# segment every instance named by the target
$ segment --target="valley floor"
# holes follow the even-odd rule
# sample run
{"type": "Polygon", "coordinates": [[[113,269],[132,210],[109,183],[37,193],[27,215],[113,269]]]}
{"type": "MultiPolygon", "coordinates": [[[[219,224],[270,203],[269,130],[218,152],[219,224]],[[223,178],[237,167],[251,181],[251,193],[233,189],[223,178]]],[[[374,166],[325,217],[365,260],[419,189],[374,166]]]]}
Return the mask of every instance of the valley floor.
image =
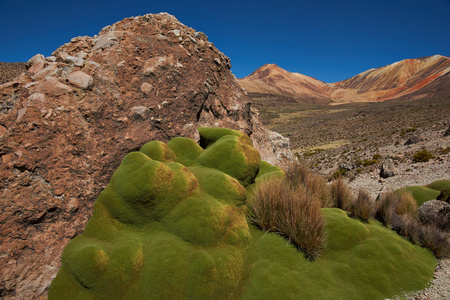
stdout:
{"type": "MultiPolygon", "coordinates": [[[[368,190],[374,198],[382,191],[393,190],[409,185],[425,185],[439,179],[450,179],[450,135],[445,136],[445,132],[450,129],[450,96],[428,98],[416,100],[390,101],[379,103],[353,103],[334,106],[304,104],[288,98],[277,98],[260,95],[251,99],[260,112],[265,123],[270,129],[290,138],[292,150],[299,159],[306,161],[312,169],[330,179],[344,173],[347,183],[355,192],[361,188],[368,190]],[[385,179],[379,176],[382,160],[388,156],[393,160],[396,170],[396,175],[385,179]],[[435,157],[426,162],[413,162],[414,154],[425,149],[435,157]],[[343,165],[349,166],[351,170],[345,171],[340,170],[343,165]],[[408,140],[414,142],[406,145],[408,140]]],[[[450,259],[440,259],[432,284],[429,288],[411,295],[407,299],[450,299],[450,259]]]]}

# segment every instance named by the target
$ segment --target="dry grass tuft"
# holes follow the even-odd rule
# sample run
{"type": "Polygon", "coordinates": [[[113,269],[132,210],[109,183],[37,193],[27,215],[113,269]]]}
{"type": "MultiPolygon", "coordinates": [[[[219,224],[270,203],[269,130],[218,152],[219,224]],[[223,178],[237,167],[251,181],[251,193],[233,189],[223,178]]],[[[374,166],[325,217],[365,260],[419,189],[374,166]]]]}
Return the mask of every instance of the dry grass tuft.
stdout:
{"type": "Polygon", "coordinates": [[[325,179],[319,175],[312,173],[304,162],[292,163],[288,168],[286,174],[288,179],[292,186],[304,185],[308,193],[312,193],[315,197],[319,199],[322,207],[332,207],[333,203],[330,190],[325,179]]]}
{"type": "Polygon", "coordinates": [[[350,189],[346,186],[341,178],[339,178],[331,183],[331,194],[333,202],[335,207],[345,210],[351,210],[353,199],[352,193],[351,193],[350,189]]]}
{"type": "Polygon", "coordinates": [[[285,180],[274,179],[260,182],[257,187],[251,199],[247,202],[250,219],[259,227],[263,230],[272,231],[279,233],[289,239],[298,249],[303,251],[308,258],[312,260],[319,256],[324,246],[325,241],[324,234],[324,219],[322,215],[320,202],[306,187],[301,185],[293,187],[289,181],[285,180]]]}
{"type": "Polygon", "coordinates": [[[425,225],[420,222],[415,215],[409,214],[405,214],[400,216],[394,215],[391,224],[392,228],[399,234],[407,238],[413,243],[421,245],[431,250],[437,258],[450,257],[450,240],[448,236],[448,233],[440,229],[434,225],[425,225]]]}
{"type": "Polygon", "coordinates": [[[410,214],[416,214],[417,212],[417,203],[413,196],[412,197],[412,193],[408,191],[405,191],[397,195],[397,203],[395,209],[395,213],[399,215],[410,214]]]}
{"type": "Polygon", "coordinates": [[[391,191],[389,191],[385,193],[380,195],[379,199],[377,199],[376,206],[376,210],[375,217],[386,226],[390,225],[397,205],[398,197],[391,191]]]}
{"type": "Polygon", "coordinates": [[[371,218],[373,218],[374,214],[374,202],[371,198],[367,190],[360,189],[357,196],[353,202],[351,206],[351,211],[354,217],[361,219],[361,220],[366,222],[371,218]]]}

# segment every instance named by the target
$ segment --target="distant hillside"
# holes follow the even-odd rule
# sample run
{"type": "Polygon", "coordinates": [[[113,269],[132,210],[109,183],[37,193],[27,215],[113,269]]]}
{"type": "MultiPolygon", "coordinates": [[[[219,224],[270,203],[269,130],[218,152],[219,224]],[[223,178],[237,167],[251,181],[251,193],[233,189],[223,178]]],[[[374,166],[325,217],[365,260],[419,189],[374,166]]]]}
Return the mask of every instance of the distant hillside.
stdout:
{"type": "Polygon", "coordinates": [[[355,102],[384,101],[412,94],[416,97],[421,95],[425,96],[436,95],[445,90],[444,86],[450,86],[450,77],[445,75],[450,74],[450,58],[438,55],[423,58],[403,60],[384,67],[369,70],[343,81],[329,84],[301,74],[288,72],[273,64],[263,66],[250,75],[238,81],[246,89],[249,94],[266,94],[293,98],[298,101],[308,103],[355,102]],[[429,85],[437,86],[424,92],[420,92],[429,85]]]}
{"type": "Polygon", "coordinates": [[[21,62],[15,63],[8,63],[0,62],[0,84],[2,84],[10,81],[22,73],[26,71],[25,67],[25,63],[21,62]]]}

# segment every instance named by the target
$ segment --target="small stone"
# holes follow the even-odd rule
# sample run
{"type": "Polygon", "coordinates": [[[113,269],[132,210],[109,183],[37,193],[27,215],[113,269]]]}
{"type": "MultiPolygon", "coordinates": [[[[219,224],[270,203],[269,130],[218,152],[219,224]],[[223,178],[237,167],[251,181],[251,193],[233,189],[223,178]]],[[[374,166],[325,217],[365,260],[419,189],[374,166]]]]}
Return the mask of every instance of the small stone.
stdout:
{"type": "Polygon", "coordinates": [[[45,65],[45,61],[36,61],[28,70],[28,74],[34,75],[43,69],[45,65]]]}
{"type": "Polygon", "coordinates": [[[145,61],[142,70],[142,74],[145,76],[149,76],[155,73],[158,68],[169,63],[169,58],[165,56],[160,56],[152,58],[151,58],[145,61]]]}
{"type": "Polygon", "coordinates": [[[17,117],[16,122],[19,122],[25,114],[27,110],[26,106],[25,108],[22,108],[18,110],[18,113],[17,117]]]}
{"type": "Polygon", "coordinates": [[[150,111],[151,110],[147,107],[143,106],[135,106],[131,108],[131,113],[133,118],[136,119],[146,119],[150,111]]]}
{"type": "Polygon", "coordinates": [[[91,88],[93,84],[93,77],[87,74],[82,71],[76,71],[72,73],[71,73],[67,76],[67,80],[73,85],[82,89],[87,89],[91,88]]]}
{"type": "Polygon", "coordinates": [[[64,59],[65,62],[69,63],[73,63],[75,65],[73,66],[82,67],[84,64],[84,59],[79,57],[71,56],[66,56],[64,59]]]}
{"type": "Polygon", "coordinates": [[[340,165],[340,169],[346,170],[349,171],[355,169],[356,167],[355,165],[351,163],[346,163],[348,164],[344,164],[340,165]]]}
{"type": "Polygon", "coordinates": [[[46,60],[49,62],[56,62],[56,57],[54,56],[48,56],[50,57],[46,57],[46,60]]]}
{"type": "Polygon", "coordinates": [[[26,68],[28,69],[32,67],[32,66],[38,62],[45,62],[45,59],[43,55],[41,54],[37,54],[31,58],[26,64],[26,68]]]}
{"type": "Polygon", "coordinates": [[[141,85],[141,91],[147,95],[149,95],[153,89],[153,86],[150,84],[146,82],[141,85]]]}
{"type": "Polygon", "coordinates": [[[56,76],[57,74],[58,69],[56,65],[51,65],[41,70],[35,74],[32,78],[34,81],[43,79],[44,78],[47,76],[56,76]]]}
{"type": "Polygon", "coordinates": [[[77,198],[71,198],[68,202],[67,207],[67,211],[71,212],[75,212],[78,211],[79,207],[79,202],[77,198]]]}

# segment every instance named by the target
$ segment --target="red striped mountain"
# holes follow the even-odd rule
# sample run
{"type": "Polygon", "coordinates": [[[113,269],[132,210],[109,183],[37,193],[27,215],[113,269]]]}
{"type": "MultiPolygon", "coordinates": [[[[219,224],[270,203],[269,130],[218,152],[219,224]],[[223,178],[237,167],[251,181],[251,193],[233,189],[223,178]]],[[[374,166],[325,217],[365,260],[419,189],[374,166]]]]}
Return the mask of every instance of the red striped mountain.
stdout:
{"type": "Polygon", "coordinates": [[[265,65],[246,77],[239,80],[241,86],[245,88],[249,94],[267,94],[294,98],[299,101],[314,103],[383,101],[409,95],[413,97],[422,97],[440,93],[445,86],[450,86],[450,58],[438,55],[423,58],[403,60],[390,65],[366,71],[346,80],[334,83],[326,83],[304,75],[289,72],[273,64],[265,65]]]}

